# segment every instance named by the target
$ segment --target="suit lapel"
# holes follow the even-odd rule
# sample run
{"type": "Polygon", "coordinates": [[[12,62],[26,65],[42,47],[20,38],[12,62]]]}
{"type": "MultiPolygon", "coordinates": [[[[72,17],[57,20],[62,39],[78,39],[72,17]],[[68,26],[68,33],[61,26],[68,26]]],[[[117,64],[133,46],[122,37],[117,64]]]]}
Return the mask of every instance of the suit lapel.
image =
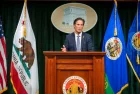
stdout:
{"type": "Polygon", "coordinates": [[[76,52],[76,46],[75,35],[76,34],[72,33],[72,40],[74,44],[73,43],[74,49],[76,52]]]}
{"type": "Polygon", "coordinates": [[[82,32],[81,44],[81,52],[83,50],[85,37],[84,33],[82,32]]]}

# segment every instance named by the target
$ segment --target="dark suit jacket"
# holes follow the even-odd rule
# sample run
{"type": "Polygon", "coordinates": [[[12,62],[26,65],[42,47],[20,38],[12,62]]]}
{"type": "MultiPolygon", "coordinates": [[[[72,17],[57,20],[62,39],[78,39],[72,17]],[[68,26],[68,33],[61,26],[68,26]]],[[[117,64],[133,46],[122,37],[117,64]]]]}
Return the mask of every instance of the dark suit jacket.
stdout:
{"type": "MultiPolygon", "coordinates": [[[[93,51],[94,49],[94,47],[92,43],[91,35],[90,35],[86,33],[82,32],[82,36],[81,40],[82,38],[81,43],[81,51],[93,51]]],[[[67,34],[66,39],[64,43],[65,47],[66,47],[67,51],[76,51],[76,44],[75,39],[75,35],[76,34],[72,33],[68,35],[67,34]]]]}

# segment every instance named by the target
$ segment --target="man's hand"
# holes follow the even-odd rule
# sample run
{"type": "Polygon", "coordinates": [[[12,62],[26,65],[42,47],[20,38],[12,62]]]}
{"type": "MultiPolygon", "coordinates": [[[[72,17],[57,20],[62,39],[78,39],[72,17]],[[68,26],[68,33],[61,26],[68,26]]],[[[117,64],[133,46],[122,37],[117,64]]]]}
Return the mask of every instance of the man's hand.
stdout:
{"type": "Polygon", "coordinates": [[[62,52],[67,52],[67,50],[64,44],[62,49],[61,47],[62,52]]]}

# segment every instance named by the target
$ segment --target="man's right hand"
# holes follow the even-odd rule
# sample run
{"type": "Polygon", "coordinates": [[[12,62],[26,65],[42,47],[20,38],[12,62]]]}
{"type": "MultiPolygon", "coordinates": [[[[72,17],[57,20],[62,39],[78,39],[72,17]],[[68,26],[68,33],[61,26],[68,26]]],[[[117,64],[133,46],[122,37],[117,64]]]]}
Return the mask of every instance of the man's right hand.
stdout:
{"type": "Polygon", "coordinates": [[[64,44],[62,49],[61,47],[62,52],[67,52],[67,50],[64,44]]]}

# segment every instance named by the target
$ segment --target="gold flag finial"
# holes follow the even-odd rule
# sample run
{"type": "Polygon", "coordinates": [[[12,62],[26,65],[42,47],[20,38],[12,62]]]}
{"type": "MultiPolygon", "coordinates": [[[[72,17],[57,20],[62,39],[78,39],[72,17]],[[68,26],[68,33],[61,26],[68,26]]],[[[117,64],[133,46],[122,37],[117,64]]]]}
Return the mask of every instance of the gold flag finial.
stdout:
{"type": "Polygon", "coordinates": [[[116,7],[117,5],[117,0],[114,0],[116,7]]]}
{"type": "Polygon", "coordinates": [[[26,19],[26,10],[27,4],[27,0],[24,0],[24,19],[26,19]]]}
{"type": "Polygon", "coordinates": [[[24,13],[23,26],[23,36],[26,37],[26,10],[27,4],[27,0],[24,0],[24,13]]]}
{"type": "Polygon", "coordinates": [[[117,36],[117,28],[115,26],[114,31],[114,36],[117,36]]]}
{"type": "Polygon", "coordinates": [[[27,0],[23,0],[25,1],[23,2],[27,4],[27,0]]]}

